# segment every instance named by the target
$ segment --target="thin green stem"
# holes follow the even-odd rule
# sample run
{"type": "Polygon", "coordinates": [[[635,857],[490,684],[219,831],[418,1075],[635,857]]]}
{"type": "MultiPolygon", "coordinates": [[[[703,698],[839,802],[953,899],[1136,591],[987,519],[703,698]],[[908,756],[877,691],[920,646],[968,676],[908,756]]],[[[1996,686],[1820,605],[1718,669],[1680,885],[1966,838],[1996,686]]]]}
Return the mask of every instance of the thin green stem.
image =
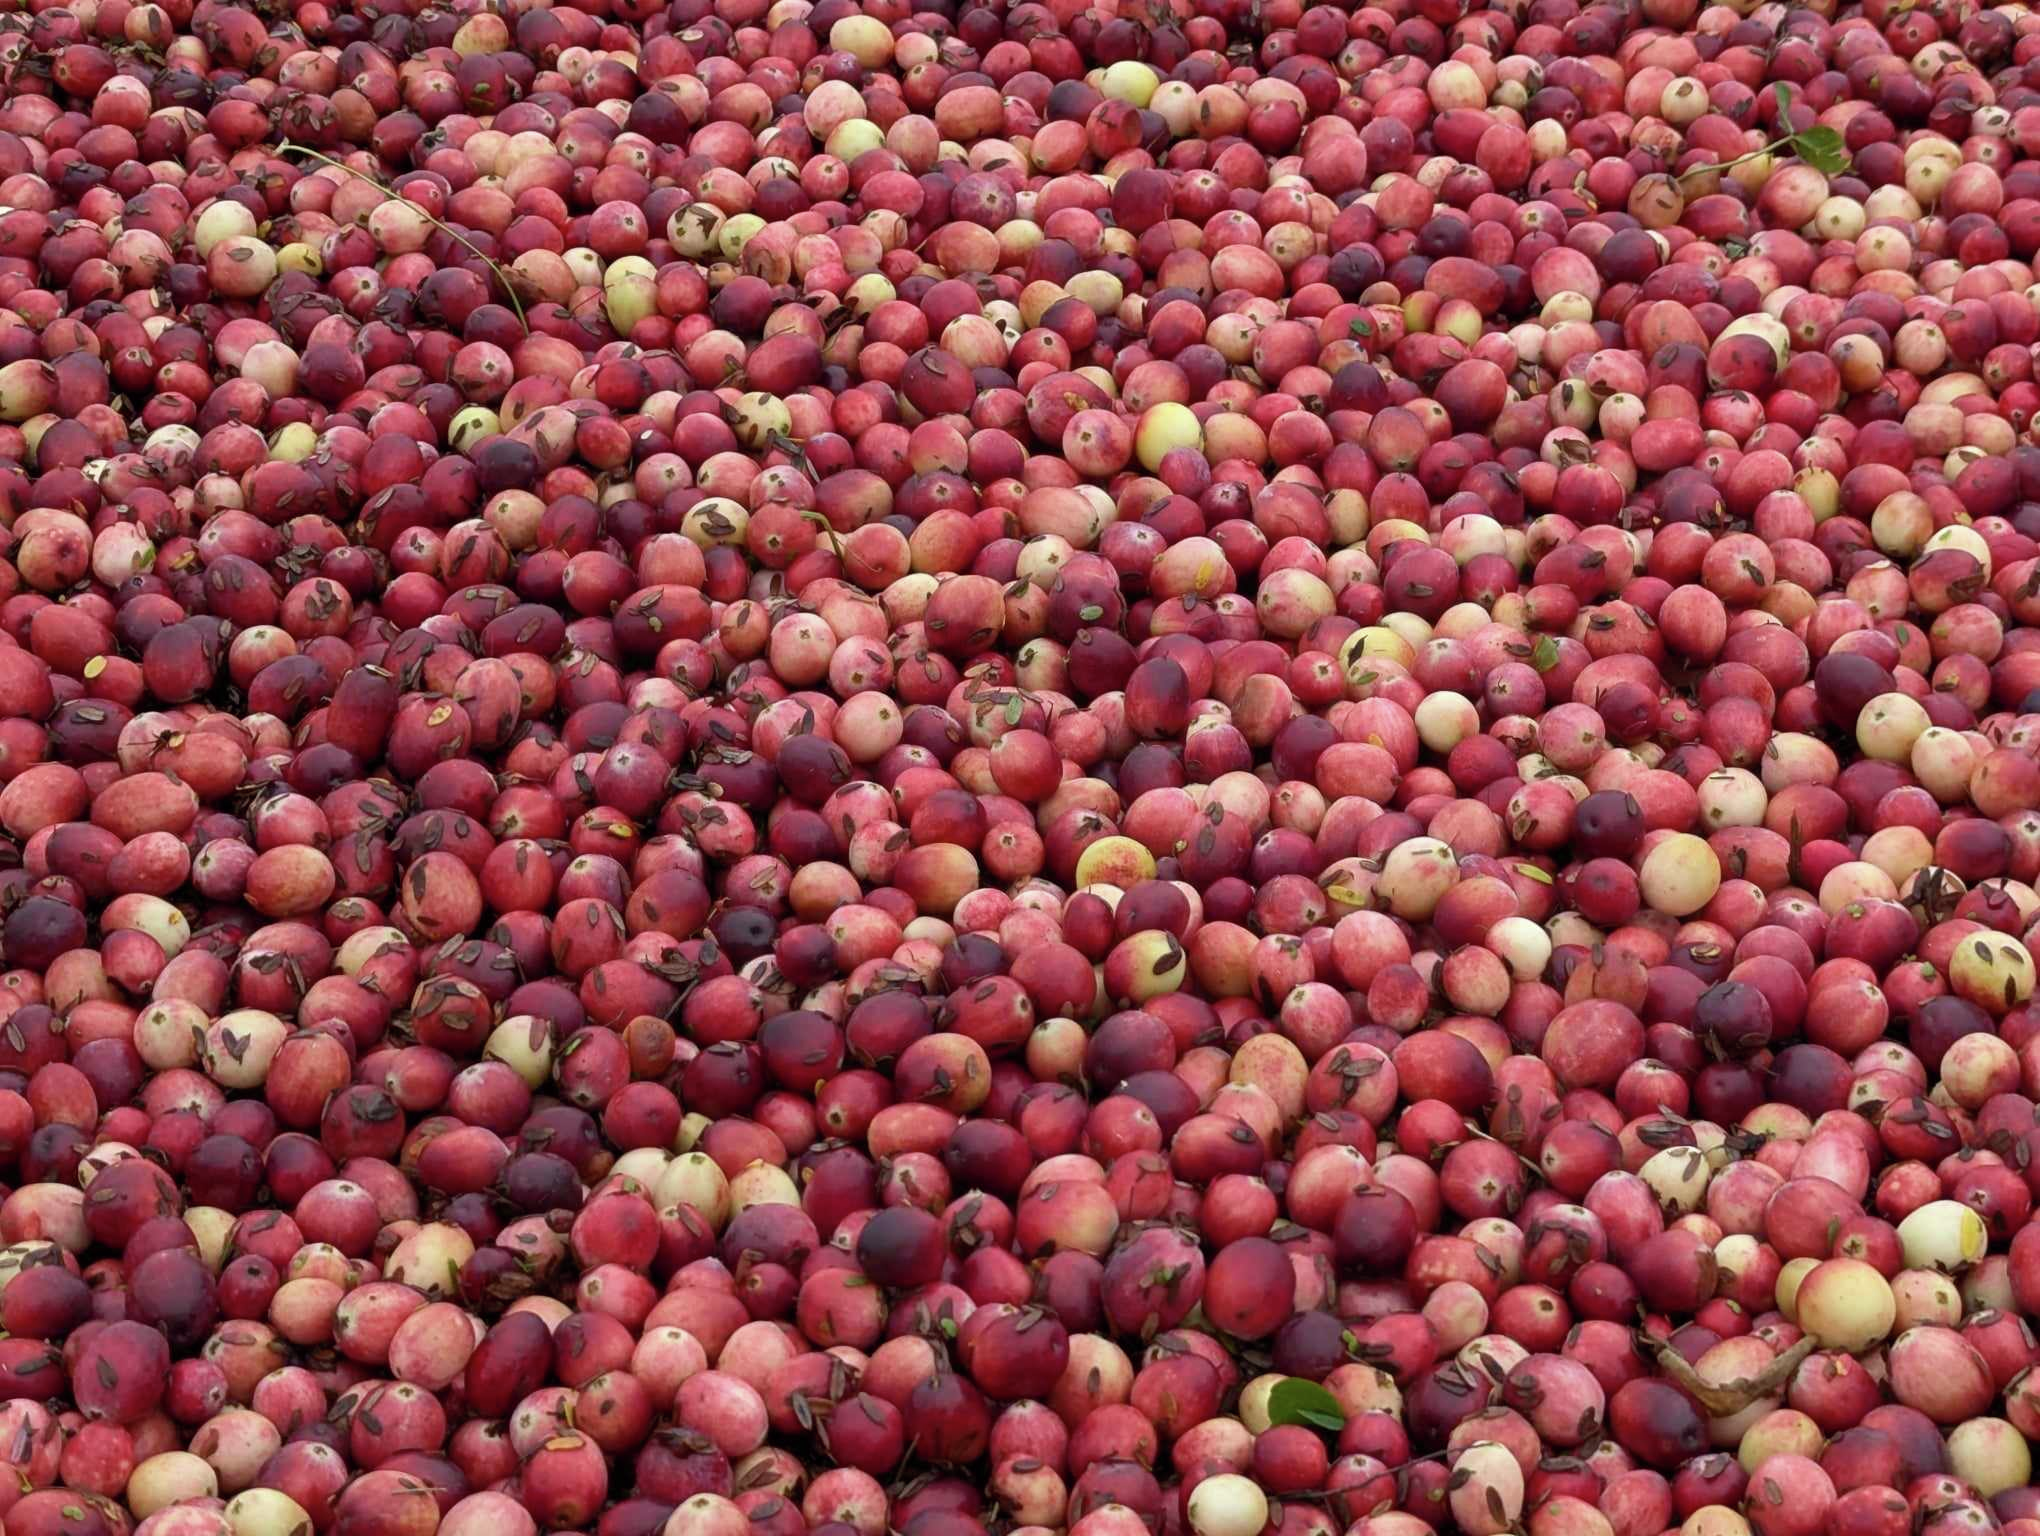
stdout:
{"type": "Polygon", "coordinates": [[[1724,174],[1735,167],[1791,146],[1795,136],[1789,134],[1727,162],[1696,164],[1677,174],[1673,179],[1679,182],[1705,172],[1724,174]]]}
{"type": "Polygon", "coordinates": [[[1690,167],[1674,178],[1676,183],[1706,171],[1722,173],[1766,155],[1787,150],[1802,162],[1829,177],[1839,175],[1849,167],[1850,159],[1843,138],[1837,130],[1816,124],[1804,130],[1792,131],[1790,115],[1793,95],[1781,81],[1776,87],[1777,125],[1787,131],[1757,149],[1720,164],[1701,164],[1690,167]]]}
{"type": "Polygon", "coordinates": [[[503,288],[522,328],[529,334],[530,328],[522,305],[505,269],[463,234],[419,205],[406,199],[375,177],[311,148],[286,141],[279,145],[279,153],[302,155],[362,180],[391,199],[405,201],[430,223],[466,248],[486,264],[503,288]]]}

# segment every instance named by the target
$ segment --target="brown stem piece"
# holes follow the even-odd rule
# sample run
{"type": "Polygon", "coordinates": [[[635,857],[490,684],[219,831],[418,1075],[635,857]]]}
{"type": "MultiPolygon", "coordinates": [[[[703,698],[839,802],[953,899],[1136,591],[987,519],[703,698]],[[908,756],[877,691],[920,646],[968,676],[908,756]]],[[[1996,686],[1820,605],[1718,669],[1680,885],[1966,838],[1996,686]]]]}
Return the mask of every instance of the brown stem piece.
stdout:
{"type": "Polygon", "coordinates": [[[369,174],[321,152],[286,140],[278,146],[278,153],[303,155],[358,179],[382,192],[386,199],[406,202],[426,220],[472,253],[488,267],[504,289],[520,325],[528,336],[530,329],[523,306],[505,269],[460,232],[369,174]]]}
{"type": "Polygon", "coordinates": [[[1755,1377],[1718,1385],[1705,1382],[1677,1350],[1666,1344],[1657,1350],[1658,1364],[1673,1382],[1689,1393],[1712,1417],[1730,1417],[1762,1398],[1773,1395],[1785,1386],[1801,1363],[1815,1351],[1818,1342],[1811,1336],[1804,1336],[1755,1377]]]}

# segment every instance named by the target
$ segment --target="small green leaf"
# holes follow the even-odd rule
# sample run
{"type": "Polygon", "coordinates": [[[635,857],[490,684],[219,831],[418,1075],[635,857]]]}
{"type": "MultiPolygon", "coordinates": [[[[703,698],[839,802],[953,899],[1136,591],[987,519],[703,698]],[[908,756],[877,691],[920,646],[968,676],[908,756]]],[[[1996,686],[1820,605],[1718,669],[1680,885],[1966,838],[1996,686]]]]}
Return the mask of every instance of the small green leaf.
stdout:
{"type": "Polygon", "coordinates": [[[1374,329],[1370,321],[1363,317],[1355,317],[1350,324],[1350,332],[1353,337],[1360,338],[1371,336],[1374,329]]]}
{"type": "Polygon", "coordinates": [[[1540,638],[1533,651],[1531,661],[1533,668],[1540,673],[1548,672],[1557,665],[1560,655],[1558,644],[1554,637],[1547,635],[1540,638]]]}
{"type": "Polygon", "coordinates": [[[1840,134],[1836,129],[1825,127],[1815,127],[1793,136],[1792,146],[1796,155],[1804,162],[1828,176],[1838,175],[1847,169],[1850,162],[1840,134]]]}
{"type": "Polygon", "coordinates": [[[1017,694],[1007,700],[1004,712],[1004,716],[1008,726],[1017,727],[1024,714],[1024,700],[1017,694]]]}
{"type": "Polygon", "coordinates": [[[1300,1424],[1334,1432],[1344,1429],[1346,1417],[1337,1399],[1321,1385],[1301,1378],[1288,1378],[1273,1387],[1268,1400],[1268,1411],[1271,1424],[1300,1424]]]}

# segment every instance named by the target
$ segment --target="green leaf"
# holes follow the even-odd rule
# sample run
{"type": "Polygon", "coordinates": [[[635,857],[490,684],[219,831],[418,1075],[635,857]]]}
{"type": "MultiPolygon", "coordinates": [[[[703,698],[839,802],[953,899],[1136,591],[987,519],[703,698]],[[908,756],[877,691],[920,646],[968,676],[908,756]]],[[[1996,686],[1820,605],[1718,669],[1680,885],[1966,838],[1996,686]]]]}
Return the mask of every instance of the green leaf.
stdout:
{"type": "Polygon", "coordinates": [[[1374,329],[1370,321],[1362,317],[1355,317],[1350,324],[1350,333],[1353,337],[1362,338],[1371,336],[1374,329]]]}
{"type": "Polygon", "coordinates": [[[1321,1385],[1301,1378],[1287,1378],[1272,1389],[1268,1402],[1270,1424],[1302,1424],[1310,1427],[1336,1432],[1344,1428],[1346,1417],[1337,1399],[1321,1385]]]}
{"type": "Polygon", "coordinates": [[[1560,655],[1558,644],[1554,637],[1547,635],[1538,640],[1532,654],[1531,663],[1534,669],[1540,673],[1547,672],[1557,665],[1560,655]]]}
{"type": "Polygon", "coordinates": [[[1792,145],[1794,152],[1801,160],[1828,176],[1838,175],[1848,168],[1850,159],[1844,147],[1842,136],[1837,130],[1827,127],[1815,127],[1793,136],[1792,145]]]}

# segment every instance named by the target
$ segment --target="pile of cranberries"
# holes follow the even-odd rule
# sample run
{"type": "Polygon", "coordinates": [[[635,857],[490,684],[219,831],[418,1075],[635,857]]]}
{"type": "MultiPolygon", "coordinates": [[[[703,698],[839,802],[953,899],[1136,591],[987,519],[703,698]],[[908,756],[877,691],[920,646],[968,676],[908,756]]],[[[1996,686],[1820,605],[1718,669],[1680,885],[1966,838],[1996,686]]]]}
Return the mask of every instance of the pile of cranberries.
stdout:
{"type": "Polygon", "coordinates": [[[2040,11],[1939,0],[0,0],[0,1532],[30,1536],[2040,1536],[2040,1002],[2040,11]]]}

